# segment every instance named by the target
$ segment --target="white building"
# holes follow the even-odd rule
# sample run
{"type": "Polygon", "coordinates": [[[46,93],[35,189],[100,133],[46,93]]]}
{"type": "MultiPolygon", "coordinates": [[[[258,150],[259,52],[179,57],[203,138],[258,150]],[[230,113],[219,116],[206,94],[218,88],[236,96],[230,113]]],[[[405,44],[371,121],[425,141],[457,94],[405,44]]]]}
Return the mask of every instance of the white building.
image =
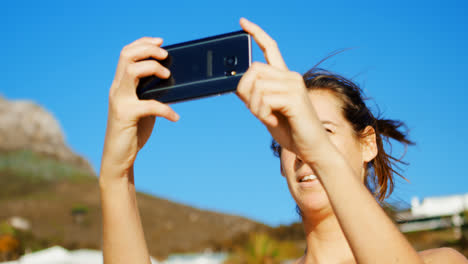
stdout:
{"type": "Polygon", "coordinates": [[[411,212],[405,212],[398,215],[401,219],[399,221],[399,229],[403,232],[408,232],[426,230],[430,230],[442,228],[450,228],[455,227],[456,236],[459,237],[461,235],[461,231],[460,227],[464,224],[464,219],[460,216],[464,211],[468,211],[468,194],[462,195],[455,195],[424,198],[421,203],[417,197],[413,197],[411,201],[411,212]]]}
{"type": "Polygon", "coordinates": [[[459,214],[468,209],[468,193],[463,195],[456,195],[436,197],[432,197],[424,198],[421,203],[417,197],[413,197],[411,201],[411,212],[412,216],[419,217],[424,217],[445,216],[459,214]]]}

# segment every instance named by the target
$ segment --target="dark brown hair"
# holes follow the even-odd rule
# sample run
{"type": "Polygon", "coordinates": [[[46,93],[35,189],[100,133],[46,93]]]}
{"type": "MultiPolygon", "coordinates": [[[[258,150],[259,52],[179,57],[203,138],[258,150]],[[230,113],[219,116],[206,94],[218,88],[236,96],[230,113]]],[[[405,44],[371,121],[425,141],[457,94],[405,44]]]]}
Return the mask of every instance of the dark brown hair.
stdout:
{"type": "MultiPolygon", "coordinates": [[[[391,146],[390,138],[405,145],[405,149],[408,145],[413,145],[414,143],[408,139],[408,130],[404,123],[398,120],[393,120],[376,118],[369,109],[364,102],[362,89],[350,80],[338,75],[322,69],[314,67],[303,75],[303,77],[306,87],[310,90],[326,90],[331,92],[341,100],[343,107],[343,115],[347,121],[351,124],[357,136],[364,137],[364,132],[366,127],[370,126],[374,128],[376,135],[376,142],[378,150],[377,156],[371,161],[367,165],[366,173],[364,183],[369,190],[379,202],[390,196],[394,188],[394,174],[398,175],[406,180],[398,171],[399,170],[398,163],[407,164],[385,152],[383,141],[391,146]],[[404,127],[404,131],[400,130],[404,127]]],[[[276,157],[280,157],[281,153],[281,146],[273,139],[271,147],[276,157]]]]}

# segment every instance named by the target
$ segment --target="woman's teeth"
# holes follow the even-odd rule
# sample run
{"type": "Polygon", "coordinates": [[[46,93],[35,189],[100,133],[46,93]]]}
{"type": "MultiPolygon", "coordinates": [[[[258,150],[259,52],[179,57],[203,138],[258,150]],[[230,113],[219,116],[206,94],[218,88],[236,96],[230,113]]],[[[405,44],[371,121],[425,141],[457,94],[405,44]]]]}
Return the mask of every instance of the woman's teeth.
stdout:
{"type": "Polygon", "coordinates": [[[311,181],[316,179],[318,178],[314,175],[310,175],[303,177],[300,181],[300,182],[311,181]]]}

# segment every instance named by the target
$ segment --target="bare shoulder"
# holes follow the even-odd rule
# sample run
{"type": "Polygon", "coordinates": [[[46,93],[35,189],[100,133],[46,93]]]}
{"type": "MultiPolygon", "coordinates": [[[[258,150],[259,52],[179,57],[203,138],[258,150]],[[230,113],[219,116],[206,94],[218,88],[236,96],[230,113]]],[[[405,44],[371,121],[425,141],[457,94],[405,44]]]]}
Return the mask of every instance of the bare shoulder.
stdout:
{"type": "Polygon", "coordinates": [[[446,247],[441,247],[443,248],[438,248],[430,249],[418,252],[419,254],[423,259],[426,264],[450,263],[451,264],[468,264],[468,260],[460,253],[456,250],[452,248],[446,247]]]}

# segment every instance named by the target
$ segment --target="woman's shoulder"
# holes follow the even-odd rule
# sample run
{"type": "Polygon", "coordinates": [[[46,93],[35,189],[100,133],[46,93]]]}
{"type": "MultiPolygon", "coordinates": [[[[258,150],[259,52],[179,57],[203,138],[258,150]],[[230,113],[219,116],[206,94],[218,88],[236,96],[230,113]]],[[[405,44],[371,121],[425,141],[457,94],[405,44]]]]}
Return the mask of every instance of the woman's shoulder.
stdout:
{"type": "MultiPolygon", "coordinates": [[[[446,247],[440,248],[435,248],[417,252],[419,253],[425,264],[448,264],[446,263],[455,264],[468,264],[467,258],[456,250],[452,248],[446,247]]],[[[291,262],[294,264],[298,264],[303,263],[303,256],[295,261],[291,262]]]]}
{"type": "Polygon", "coordinates": [[[468,264],[468,260],[460,253],[456,250],[452,248],[446,247],[441,247],[443,248],[438,248],[430,249],[418,252],[419,254],[423,259],[426,264],[448,263],[459,264],[468,264]]]}

